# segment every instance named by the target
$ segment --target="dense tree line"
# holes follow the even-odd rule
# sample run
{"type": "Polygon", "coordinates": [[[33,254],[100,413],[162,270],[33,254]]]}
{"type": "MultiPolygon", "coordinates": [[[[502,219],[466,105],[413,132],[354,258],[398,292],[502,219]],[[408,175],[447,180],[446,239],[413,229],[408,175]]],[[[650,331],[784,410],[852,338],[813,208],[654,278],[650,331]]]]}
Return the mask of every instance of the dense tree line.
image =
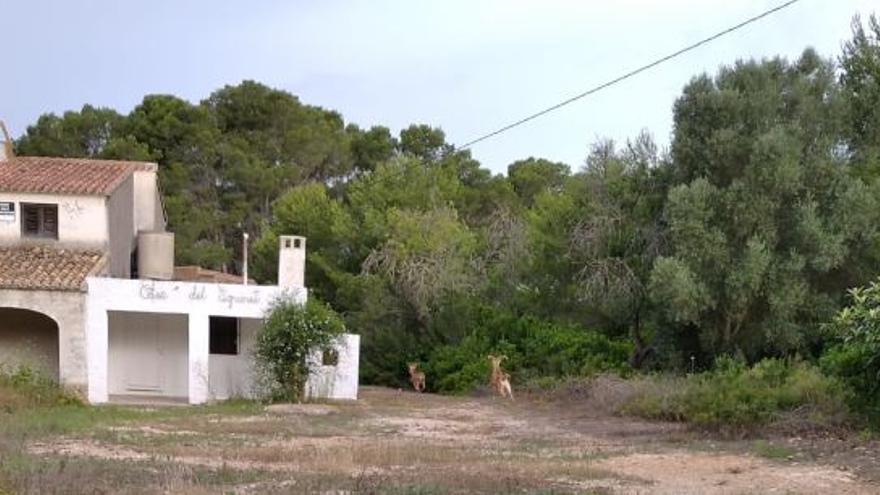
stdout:
{"type": "Polygon", "coordinates": [[[674,105],[674,136],[663,150],[646,132],[621,145],[607,140],[593,144],[581,168],[533,157],[510,164],[507,175],[493,175],[464,150],[455,149],[440,129],[414,124],[395,136],[385,127],[360,128],[337,113],[303,103],[289,93],[249,81],[220,89],[197,105],[169,95],[149,95],[129,115],[87,105],[79,111],[43,115],[16,144],[18,154],[135,159],[158,162],[170,227],[177,233],[177,261],[236,272],[243,230],[255,237],[253,273],[262,283],[274,281],[278,235],[292,233],[308,236],[307,283],[313,293],[344,315],[348,325],[364,337],[364,377],[386,383],[402,378],[407,360],[429,359],[433,348],[454,345],[475,334],[487,308],[536,321],[573,325],[632,342],[632,366],[679,367],[710,364],[718,354],[731,354],[750,360],[779,355],[817,355],[825,345],[823,326],[843,304],[846,289],[874,279],[880,264],[880,26],[874,16],[864,25],[858,18],[838,60],[824,59],[809,48],[796,60],[743,61],[691,79],[674,105]]]}

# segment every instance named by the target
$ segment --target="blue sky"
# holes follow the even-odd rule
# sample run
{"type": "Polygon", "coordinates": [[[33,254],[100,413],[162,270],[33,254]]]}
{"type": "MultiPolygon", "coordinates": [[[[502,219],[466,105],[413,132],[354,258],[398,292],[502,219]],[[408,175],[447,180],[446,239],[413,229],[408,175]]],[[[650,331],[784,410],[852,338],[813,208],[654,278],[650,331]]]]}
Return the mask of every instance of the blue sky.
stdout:
{"type": "MultiPolygon", "coordinates": [[[[579,92],[778,4],[783,0],[671,0],[561,1],[464,0],[426,1],[386,0],[358,1],[226,1],[212,0],[90,1],[0,0],[0,11],[5,41],[0,89],[0,116],[16,137],[42,113],[78,109],[86,102],[127,112],[149,93],[170,93],[197,102],[221,86],[251,78],[296,94],[302,101],[338,110],[347,120],[365,127],[379,123],[396,131],[414,122],[442,127],[451,143],[462,143],[579,92]]],[[[580,167],[590,143],[605,136],[621,141],[647,128],[662,146],[669,142],[673,101],[692,76],[744,58],[775,56],[795,57],[809,45],[826,57],[837,57],[842,42],[849,37],[851,16],[880,9],[873,0],[802,0],[786,10],[712,44],[473,148],[474,156],[493,171],[503,172],[511,161],[536,155],[580,167]]]]}

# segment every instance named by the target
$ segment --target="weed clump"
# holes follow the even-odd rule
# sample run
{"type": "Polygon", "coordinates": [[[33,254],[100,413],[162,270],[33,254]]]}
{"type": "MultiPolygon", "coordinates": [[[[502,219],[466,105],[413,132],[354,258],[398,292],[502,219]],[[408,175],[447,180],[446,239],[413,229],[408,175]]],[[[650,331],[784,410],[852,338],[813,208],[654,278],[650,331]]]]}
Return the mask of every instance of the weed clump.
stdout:
{"type": "Polygon", "coordinates": [[[734,359],[725,357],[718,360],[713,370],[684,377],[655,377],[628,398],[618,409],[623,413],[647,418],[689,422],[699,427],[741,429],[766,425],[785,419],[786,415],[797,414],[817,425],[836,425],[846,420],[847,412],[842,407],[846,399],[846,391],[839,381],[825,375],[815,366],[798,360],[765,359],[750,367],[734,359]]]}
{"type": "Polygon", "coordinates": [[[43,374],[28,367],[23,366],[10,370],[0,370],[0,413],[12,413],[28,408],[50,406],[73,405],[81,404],[80,398],[73,392],[63,387],[56,381],[43,374]]]}

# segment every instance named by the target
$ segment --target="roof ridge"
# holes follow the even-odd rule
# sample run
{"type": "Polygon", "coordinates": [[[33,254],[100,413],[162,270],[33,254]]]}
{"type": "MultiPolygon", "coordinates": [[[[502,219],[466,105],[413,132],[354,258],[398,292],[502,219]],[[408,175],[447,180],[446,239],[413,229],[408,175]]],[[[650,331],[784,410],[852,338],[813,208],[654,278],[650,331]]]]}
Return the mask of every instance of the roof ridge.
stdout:
{"type": "Polygon", "coordinates": [[[70,194],[110,196],[128,177],[139,171],[157,172],[158,166],[154,163],[147,162],[103,160],[84,158],[45,157],[27,156],[29,157],[16,157],[0,162],[0,191],[21,193],[50,194],[70,194]]]}
{"type": "Polygon", "coordinates": [[[97,164],[144,164],[157,165],[157,163],[148,161],[140,160],[111,159],[105,158],[79,157],[64,157],[40,155],[18,155],[9,158],[10,160],[19,159],[37,159],[44,160],[67,161],[73,160],[97,164]]]}

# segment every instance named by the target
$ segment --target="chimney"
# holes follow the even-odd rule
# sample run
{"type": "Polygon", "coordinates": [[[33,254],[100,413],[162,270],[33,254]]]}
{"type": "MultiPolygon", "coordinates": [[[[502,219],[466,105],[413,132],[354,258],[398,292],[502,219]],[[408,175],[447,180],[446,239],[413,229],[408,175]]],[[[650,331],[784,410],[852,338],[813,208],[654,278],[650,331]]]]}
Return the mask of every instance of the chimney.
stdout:
{"type": "Polygon", "coordinates": [[[14,157],[13,146],[12,141],[7,131],[5,124],[0,120],[0,132],[2,132],[2,136],[0,136],[3,140],[2,146],[0,146],[0,161],[4,161],[10,158],[14,157]]]}
{"type": "Polygon", "coordinates": [[[278,275],[278,285],[283,288],[305,288],[304,280],[306,244],[306,238],[298,236],[280,236],[278,275]]]}

